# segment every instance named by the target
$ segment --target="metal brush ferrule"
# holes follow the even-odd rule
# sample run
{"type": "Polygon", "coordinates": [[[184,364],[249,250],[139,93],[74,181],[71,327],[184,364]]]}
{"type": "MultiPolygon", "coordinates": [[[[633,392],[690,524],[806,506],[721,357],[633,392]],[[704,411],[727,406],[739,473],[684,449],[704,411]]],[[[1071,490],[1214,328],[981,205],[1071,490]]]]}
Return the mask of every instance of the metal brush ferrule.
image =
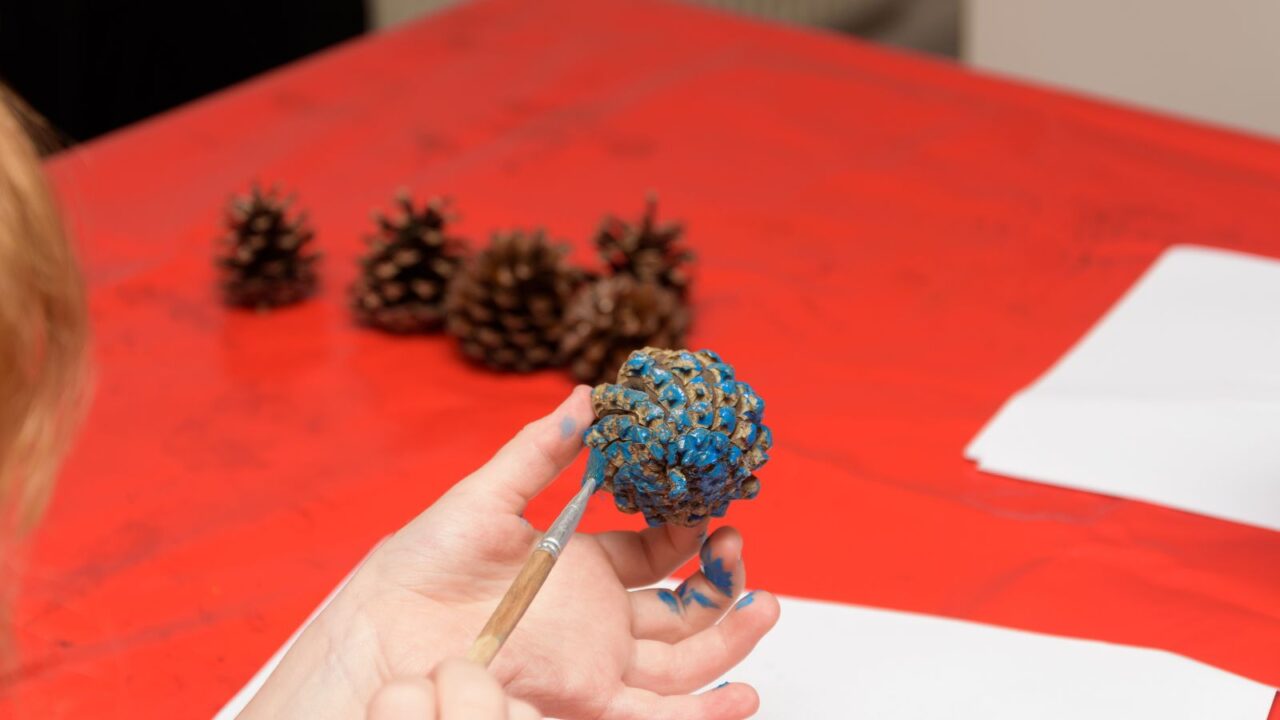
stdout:
{"type": "Polygon", "coordinates": [[[604,457],[599,451],[592,450],[581,488],[570,501],[544,534],[536,547],[549,553],[553,558],[557,558],[568,543],[585,512],[589,500],[603,479],[604,457]]]}

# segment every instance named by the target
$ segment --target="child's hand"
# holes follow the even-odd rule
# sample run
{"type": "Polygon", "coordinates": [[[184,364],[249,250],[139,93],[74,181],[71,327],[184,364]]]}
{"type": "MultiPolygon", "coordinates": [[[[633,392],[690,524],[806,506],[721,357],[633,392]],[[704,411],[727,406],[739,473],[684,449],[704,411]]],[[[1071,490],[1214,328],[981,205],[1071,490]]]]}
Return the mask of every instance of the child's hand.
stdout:
{"type": "Polygon", "coordinates": [[[380,689],[370,703],[367,720],[541,720],[542,716],[531,706],[526,703],[508,698],[499,684],[483,667],[465,660],[449,659],[438,665],[429,680],[420,678],[409,678],[392,681],[380,689]]]}
{"type": "MultiPolygon", "coordinates": [[[[689,695],[738,663],[778,619],[777,600],[762,591],[734,604],[745,579],[740,534],[724,527],[703,542],[702,528],[660,527],[643,531],[576,535],[490,669],[511,694],[556,717],[649,720],[699,718],[732,720],[753,714],[759,702],[752,687],[738,683],[698,695],[689,695]],[[688,579],[678,591],[629,591],[661,580],[701,550],[703,571],[688,579]]],[[[465,479],[376,550],[343,591],[298,640],[243,717],[359,717],[375,690],[394,677],[425,677],[442,658],[465,652],[536,544],[540,534],[520,516],[527,502],[558,475],[580,451],[582,433],[593,419],[587,388],[578,388],[556,411],[526,427],[486,465],[465,479]]]]}

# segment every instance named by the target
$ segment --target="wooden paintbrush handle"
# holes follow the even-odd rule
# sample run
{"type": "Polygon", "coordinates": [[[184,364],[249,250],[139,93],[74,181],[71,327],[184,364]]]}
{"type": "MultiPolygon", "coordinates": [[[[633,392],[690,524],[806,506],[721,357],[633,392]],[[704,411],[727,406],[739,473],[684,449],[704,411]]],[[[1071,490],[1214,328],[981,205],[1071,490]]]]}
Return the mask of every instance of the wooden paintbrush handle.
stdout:
{"type": "Polygon", "coordinates": [[[603,478],[604,458],[600,451],[593,450],[588,462],[587,470],[581,487],[542,537],[468,652],[468,659],[487,667],[501,648],[526,611],[548,576],[558,557],[570,540],[586,508],[588,500],[603,478]]]}
{"type": "Polygon", "coordinates": [[[556,561],[556,556],[539,546],[530,556],[468,652],[468,659],[487,667],[495,656],[526,611],[549,574],[556,561]]]}

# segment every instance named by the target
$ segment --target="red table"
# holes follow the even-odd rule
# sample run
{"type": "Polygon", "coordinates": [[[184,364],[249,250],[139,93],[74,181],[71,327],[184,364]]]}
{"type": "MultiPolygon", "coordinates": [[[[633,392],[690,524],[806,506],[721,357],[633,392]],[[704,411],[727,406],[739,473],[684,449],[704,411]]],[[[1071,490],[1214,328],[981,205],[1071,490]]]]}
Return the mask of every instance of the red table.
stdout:
{"type": "MultiPolygon", "coordinates": [[[[871,48],[831,35],[773,27],[673,4],[618,0],[491,1],[353,43],[62,155],[50,165],[88,264],[99,370],[97,398],[47,520],[34,539],[17,617],[21,665],[5,678],[0,716],[206,716],[229,697],[378,538],[415,514],[531,417],[553,406],[571,385],[560,372],[498,377],[465,365],[447,338],[394,338],[352,327],[344,302],[370,208],[386,206],[397,186],[455,197],[464,234],[480,241],[493,228],[541,224],[574,241],[578,259],[592,261],[586,241],[602,213],[639,211],[645,190],[660,190],[667,214],[685,219],[700,260],[693,345],[717,348],[767,399],[778,446],[759,497],[731,514],[747,536],[751,583],[777,592],[889,607],[1172,650],[1270,684],[1280,684],[1280,534],[1153,506],[985,475],[960,457],[963,446],[1004,400],[1052,363],[1170,243],[1197,242],[1280,256],[1280,145],[978,76],[952,65],[871,48]],[[312,216],[324,254],[325,289],[315,301],[276,314],[230,313],[216,303],[210,257],[224,200],[255,178],[291,187],[312,216]]],[[[587,518],[587,530],[635,524],[600,497],[587,518]]],[[[566,481],[539,500],[531,519],[544,524],[575,484],[566,481]]]]}

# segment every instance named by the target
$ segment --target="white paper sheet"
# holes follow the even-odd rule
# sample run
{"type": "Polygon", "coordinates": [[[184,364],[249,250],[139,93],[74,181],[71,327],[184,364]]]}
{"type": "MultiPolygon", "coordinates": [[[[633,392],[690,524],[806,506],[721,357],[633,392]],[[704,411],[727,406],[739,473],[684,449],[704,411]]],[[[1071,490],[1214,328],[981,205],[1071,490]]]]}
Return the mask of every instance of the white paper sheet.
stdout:
{"type": "Polygon", "coordinates": [[[1280,261],[1221,250],[1180,245],[1167,251],[1118,304],[1043,377],[1011,398],[965,450],[983,471],[1140,500],[1280,531],[1280,261]]]}
{"type": "Polygon", "coordinates": [[[760,719],[941,720],[1197,720],[1218,719],[1265,720],[1274,696],[1273,689],[1178,656],[1158,651],[1050,636],[914,614],[784,598],[782,619],[751,656],[725,678],[754,684],[761,696],[760,719]]]}
{"type": "MultiPolygon", "coordinates": [[[[753,684],[761,694],[762,706],[757,717],[769,720],[819,719],[882,720],[1173,720],[1265,720],[1275,692],[1261,684],[1164,652],[1042,635],[920,615],[782,597],[782,620],[747,660],[724,678],[753,684]]],[[[290,640],[216,716],[216,720],[232,720],[258,689],[294,638],[290,640]]]]}

